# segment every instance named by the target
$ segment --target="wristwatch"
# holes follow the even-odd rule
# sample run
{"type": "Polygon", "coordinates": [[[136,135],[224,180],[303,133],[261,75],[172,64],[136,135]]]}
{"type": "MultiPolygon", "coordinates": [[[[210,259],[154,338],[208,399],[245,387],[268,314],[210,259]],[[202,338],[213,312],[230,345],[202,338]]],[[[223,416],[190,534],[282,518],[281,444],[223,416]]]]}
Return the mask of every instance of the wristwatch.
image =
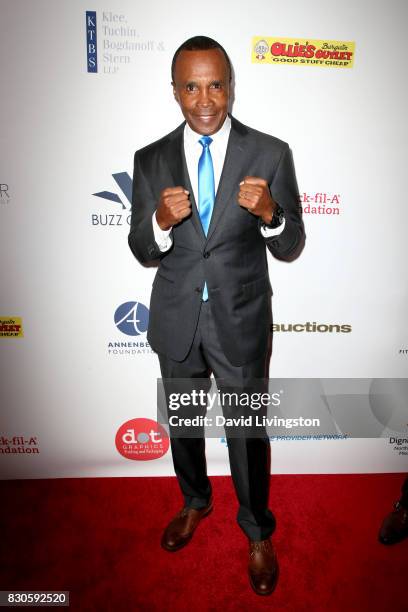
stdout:
{"type": "Polygon", "coordinates": [[[273,214],[272,218],[271,223],[268,224],[261,220],[261,227],[267,229],[275,229],[279,227],[283,222],[284,218],[284,213],[283,209],[279,206],[277,206],[277,208],[273,214]]]}

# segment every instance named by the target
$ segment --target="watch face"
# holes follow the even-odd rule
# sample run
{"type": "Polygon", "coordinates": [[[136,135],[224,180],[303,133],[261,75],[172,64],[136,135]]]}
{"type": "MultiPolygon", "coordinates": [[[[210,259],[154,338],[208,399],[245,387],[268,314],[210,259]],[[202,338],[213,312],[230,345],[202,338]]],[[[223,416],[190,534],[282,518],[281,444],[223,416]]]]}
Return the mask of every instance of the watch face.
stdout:
{"type": "Polygon", "coordinates": [[[283,217],[274,215],[271,223],[270,226],[273,229],[277,228],[282,222],[282,218],[283,217]]]}
{"type": "Polygon", "coordinates": [[[262,226],[265,228],[270,229],[275,229],[280,226],[283,222],[284,218],[284,212],[282,208],[278,207],[273,215],[272,219],[270,224],[266,224],[265,222],[262,222],[262,226]]]}

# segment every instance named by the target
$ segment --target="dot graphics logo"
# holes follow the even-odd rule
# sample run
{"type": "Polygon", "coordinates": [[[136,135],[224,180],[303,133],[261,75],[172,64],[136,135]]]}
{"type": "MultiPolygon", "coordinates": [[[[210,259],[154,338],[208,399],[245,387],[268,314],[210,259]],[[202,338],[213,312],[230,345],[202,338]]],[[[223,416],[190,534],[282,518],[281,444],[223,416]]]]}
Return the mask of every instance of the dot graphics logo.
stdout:
{"type": "Polygon", "coordinates": [[[145,418],[136,418],[126,422],[121,425],[116,434],[115,442],[118,452],[127,459],[143,461],[152,460],[160,458],[167,453],[169,446],[169,438],[167,432],[160,424],[153,420],[145,418]]]}

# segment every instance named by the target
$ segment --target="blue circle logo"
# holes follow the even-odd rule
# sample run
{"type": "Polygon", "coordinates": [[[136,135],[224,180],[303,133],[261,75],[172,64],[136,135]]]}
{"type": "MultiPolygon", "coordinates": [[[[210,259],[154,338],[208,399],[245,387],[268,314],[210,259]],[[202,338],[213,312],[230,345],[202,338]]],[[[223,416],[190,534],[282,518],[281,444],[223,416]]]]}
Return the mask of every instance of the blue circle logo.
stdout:
{"type": "Polygon", "coordinates": [[[144,304],[137,302],[126,302],[119,306],[115,312],[114,319],[117,328],[123,333],[130,336],[137,336],[146,333],[148,327],[149,317],[149,310],[144,304]]]}

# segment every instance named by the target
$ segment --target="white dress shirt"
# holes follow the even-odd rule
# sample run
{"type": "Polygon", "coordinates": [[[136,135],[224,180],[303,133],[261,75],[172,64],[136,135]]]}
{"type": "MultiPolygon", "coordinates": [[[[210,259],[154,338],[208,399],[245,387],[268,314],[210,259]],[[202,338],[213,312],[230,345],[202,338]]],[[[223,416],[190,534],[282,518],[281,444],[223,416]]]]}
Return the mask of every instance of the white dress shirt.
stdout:
{"type": "MultiPolygon", "coordinates": [[[[199,141],[202,135],[193,131],[187,122],[184,129],[184,150],[190,181],[193,191],[195,200],[198,207],[198,164],[203,148],[199,141]]],[[[211,135],[212,141],[210,148],[214,171],[215,193],[217,193],[219,183],[225,158],[231,127],[231,120],[228,115],[219,131],[211,135]]],[[[156,242],[161,252],[167,251],[172,245],[171,228],[168,230],[162,230],[157,223],[155,211],[152,217],[154,236],[156,242]]],[[[261,232],[264,237],[268,237],[280,234],[283,230],[285,226],[285,219],[282,224],[275,229],[261,228],[261,232]]]]}

